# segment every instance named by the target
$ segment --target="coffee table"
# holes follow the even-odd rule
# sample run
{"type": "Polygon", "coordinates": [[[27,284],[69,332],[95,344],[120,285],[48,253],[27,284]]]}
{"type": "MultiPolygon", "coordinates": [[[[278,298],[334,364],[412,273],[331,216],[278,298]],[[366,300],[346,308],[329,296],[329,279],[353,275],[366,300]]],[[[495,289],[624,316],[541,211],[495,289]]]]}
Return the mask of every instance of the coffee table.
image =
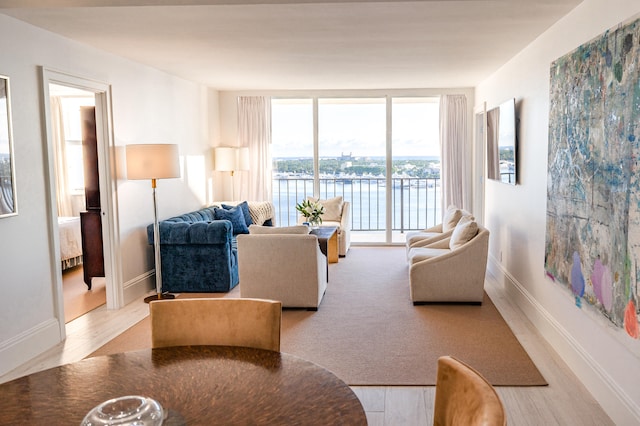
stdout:
{"type": "Polygon", "coordinates": [[[321,251],[327,258],[328,263],[338,263],[339,260],[337,227],[333,226],[323,226],[311,230],[310,234],[317,235],[321,251]]]}

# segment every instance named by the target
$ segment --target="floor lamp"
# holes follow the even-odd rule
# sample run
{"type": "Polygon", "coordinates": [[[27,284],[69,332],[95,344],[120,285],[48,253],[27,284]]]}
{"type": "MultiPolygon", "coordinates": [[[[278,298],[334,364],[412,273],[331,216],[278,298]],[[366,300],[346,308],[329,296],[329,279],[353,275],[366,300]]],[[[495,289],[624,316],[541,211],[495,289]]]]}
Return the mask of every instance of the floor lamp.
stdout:
{"type": "Polygon", "coordinates": [[[232,201],[236,200],[235,199],[234,175],[235,171],[248,170],[249,168],[249,147],[229,147],[223,146],[215,148],[215,171],[226,171],[230,172],[232,189],[231,194],[232,201]]]}
{"type": "Polygon", "coordinates": [[[180,178],[179,150],[177,144],[134,144],[126,146],[126,155],[127,177],[130,180],[142,180],[150,179],[152,187],[153,197],[154,217],[153,238],[154,243],[156,294],[143,299],[147,303],[153,300],[164,299],[172,299],[176,296],[166,293],[162,294],[162,285],[160,243],[157,202],[156,195],[156,179],[176,178],[180,178]]]}

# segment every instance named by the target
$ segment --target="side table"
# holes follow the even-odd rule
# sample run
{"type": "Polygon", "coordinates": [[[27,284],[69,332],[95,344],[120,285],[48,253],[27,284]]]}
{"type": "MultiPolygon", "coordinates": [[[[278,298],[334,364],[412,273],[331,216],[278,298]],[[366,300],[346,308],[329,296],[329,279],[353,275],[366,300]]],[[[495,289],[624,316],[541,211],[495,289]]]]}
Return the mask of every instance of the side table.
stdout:
{"type": "Polygon", "coordinates": [[[320,249],[327,258],[328,263],[338,263],[339,260],[337,227],[331,226],[323,226],[311,230],[310,234],[316,235],[318,238],[320,249]]]}

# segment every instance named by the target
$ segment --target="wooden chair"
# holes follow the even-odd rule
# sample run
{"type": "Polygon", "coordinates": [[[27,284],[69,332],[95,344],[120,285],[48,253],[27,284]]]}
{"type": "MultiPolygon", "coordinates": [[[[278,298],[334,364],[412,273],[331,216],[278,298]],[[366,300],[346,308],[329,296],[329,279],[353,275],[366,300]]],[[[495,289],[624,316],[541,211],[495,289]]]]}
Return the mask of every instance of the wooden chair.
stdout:
{"type": "Polygon", "coordinates": [[[151,321],[152,348],[172,346],[205,345],[240,346],[280,351],[281,318],[282,306],[279,301],[246,298],[240,299],[218,298],[195,298],[191,299],[175,299],[154,301],[149,304],[151,321]]]}
{"type": "Polygon", "coordinates": [[[433,424],[437,426],[461,425],[470,426],[506,426],[506,416],[502,402],[492,385],[479,373],[471,367],[460,361],[450,356],[443,356],[438,359],[438,363],[433,424]]]}

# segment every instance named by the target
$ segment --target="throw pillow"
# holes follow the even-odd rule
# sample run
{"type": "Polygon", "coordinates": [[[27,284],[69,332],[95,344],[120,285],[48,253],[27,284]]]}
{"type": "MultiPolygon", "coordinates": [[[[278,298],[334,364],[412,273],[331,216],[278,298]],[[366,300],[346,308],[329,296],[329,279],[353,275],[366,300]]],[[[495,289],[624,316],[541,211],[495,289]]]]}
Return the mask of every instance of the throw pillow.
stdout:
{"type": "Polygon", "coordinates": [[[325,212],[322,216],[322,221],[333,221],[340,222],[341,220],[343,205],[343,196],[339,196],[324,200],[320,199],[316,199],[312,197],[306,198],[311,201],[316,201],[320,203],[325,208],[325,212]]]}
{"type": "Polygon", "coordinates": [[[451,236],[449,246],[451,250],[453,250],[460,247],[472,239],[478,232],[478,227],[477,223],[472,216],[463,216],[459,221],[455,227],[451,236]]]}
{"type": "Polygon", "coordinates": [[[275,217],[274,206],[272,202],[264,201],[254,201],[248,203],[249,212],[252,219],[252,223],[258,225],[266,225],[273,226],[273,218],[275,217]]]}
{"type": "Polygon", "coordinates": [[[229,210],[235,207],[239,207],[242,211],[245,221],[246,226],[250,226],[253,222],[249,209],[249,206],[247,201],[242,201],[244,202],[240,203],[236,206],[235,206],[224,204],[221,205],[223,209],[228,210],[229,210]]]}
{"type": "Polygon", "coordinates": [[[233,235],[244,234],[249,233],[241,208],[235,207],[230,209],[216,208],[215,211],[215,215],[217,220],[228,220],[231,222],[233,230],[232,231],[233,235]]]}
{"type": "Polygon", "coordinates": [[[458,222],[462,216],[462,211],[453,205],[451,205],[446,210],[442,220],[442,231],[445,232],[454,229],[458,222]]]}
{"type": "Polygon", "coordinates": [[[310,230],[309,226],[303,225],[284,227],[262,226],[253,224],[249,226],[249,233],[254,235],[259,234],[302,234],[304,235],[309,234],[310,230]]]}

